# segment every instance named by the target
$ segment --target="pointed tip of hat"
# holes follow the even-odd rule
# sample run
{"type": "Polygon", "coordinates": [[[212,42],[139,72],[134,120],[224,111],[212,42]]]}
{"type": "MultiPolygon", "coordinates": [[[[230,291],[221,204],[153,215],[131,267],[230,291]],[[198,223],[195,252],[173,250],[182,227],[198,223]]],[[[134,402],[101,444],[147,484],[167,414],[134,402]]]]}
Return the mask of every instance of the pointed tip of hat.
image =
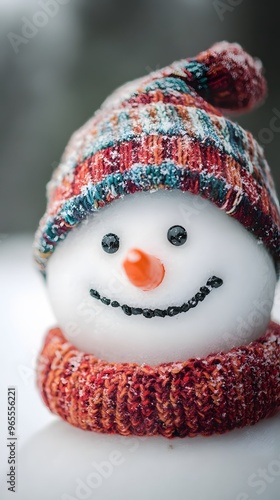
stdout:
{"type": "Polygon", "coordinates": [[[251,110],[262,102],[266,96],[267,90],[266,81],[263,74],[263,67],[260,60],[249,55],[239,44],[223,41],[215,44],[207,50],[201,53],[191,60],[204,65],[205,69],[204,78],[206,75],[207,85],[202,87],[198,79],[191,82],[191,84],[203,98],[213,105],[221,110],[226,111],[243,112],[251,110]]]}

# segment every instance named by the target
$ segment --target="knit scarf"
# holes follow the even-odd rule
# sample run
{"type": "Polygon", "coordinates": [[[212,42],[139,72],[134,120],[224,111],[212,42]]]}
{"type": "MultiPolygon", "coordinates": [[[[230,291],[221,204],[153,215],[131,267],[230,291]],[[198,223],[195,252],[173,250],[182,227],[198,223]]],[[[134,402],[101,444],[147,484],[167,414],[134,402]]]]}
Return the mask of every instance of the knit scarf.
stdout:
{"type": "Polygon", "coordinates": [[[56,328],[49,332],[38,360],[37,381],[44,401],[50,410],[69,423],[82,429],[105,433],[114,433],[124,435],[150,436],[161,435],[167,438],[219,434],[234,429],[254,424],[276,412],[280,407],[280,326],[271,321],[265,335],[248,345],[236,347],[225,353],[221,352],[202,358],[194,358],[180,362],[164,363],[153,367],[145,364],[108,362],[98,359],[93,355],[81,352],[65,339],[60,329],[56,328]]]}

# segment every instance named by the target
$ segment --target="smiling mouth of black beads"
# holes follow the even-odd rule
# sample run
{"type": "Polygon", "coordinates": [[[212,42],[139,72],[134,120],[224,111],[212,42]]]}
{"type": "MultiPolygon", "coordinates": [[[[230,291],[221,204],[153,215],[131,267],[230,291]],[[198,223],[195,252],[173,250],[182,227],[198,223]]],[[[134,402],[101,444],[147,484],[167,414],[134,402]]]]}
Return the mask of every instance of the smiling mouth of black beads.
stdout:
{"type": "Polygon", "coordinates": [[[149,319],[155,317],[162,317],[162,318],[167,316],[172,317],[177,315],[181,313],[184,313],[195,307],[204,300],[206,296],[210,294],[213,289],[219,288],[223,284],[223,280],[220,277],[213,276],[207,280],[206,285],[201,287],[197,293],[189,300],[180,306],[171,306],[166,309],[158,309],[142,308],[132,307],[126,304],[121,305],[118,301],[114,300],[113,301],[106,297],[101,295],[97,290],[90,289],[90,295],[97,300],[99,300],[105,305],[110,306],[114,308],[120,308],[125,314],[129,316],[134,315],[141,315],[149,319]]]}

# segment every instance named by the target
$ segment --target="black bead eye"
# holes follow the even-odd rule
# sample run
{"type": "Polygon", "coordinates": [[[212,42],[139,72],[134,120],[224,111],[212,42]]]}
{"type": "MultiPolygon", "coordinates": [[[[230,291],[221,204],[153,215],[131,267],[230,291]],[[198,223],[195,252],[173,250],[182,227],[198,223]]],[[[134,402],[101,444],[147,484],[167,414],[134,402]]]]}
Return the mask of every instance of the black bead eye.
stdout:
{"type": "Polygon", "coordinates": [[[103,250],[107,253],[112,254],[118,251],[119,247],[119,237],[116,235],[112,233],[107,233],[103,238],[101,243],[103,250]]]}
{"type": "Polygon", "coordinates": [[[180,246],[184,244],[186,242],[187,238],[187,233],[184,227],[183,227],[179,225],[175,225],[175,226],[170,227],[167,233],[167,237],[170,243],[175,246],[180,246]]]}

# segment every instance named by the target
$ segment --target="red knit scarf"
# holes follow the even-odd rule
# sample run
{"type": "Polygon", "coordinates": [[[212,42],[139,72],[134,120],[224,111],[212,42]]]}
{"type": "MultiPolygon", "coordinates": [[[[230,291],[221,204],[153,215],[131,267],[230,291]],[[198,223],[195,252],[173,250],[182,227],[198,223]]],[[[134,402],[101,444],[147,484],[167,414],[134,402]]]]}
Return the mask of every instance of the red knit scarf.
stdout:
{"type": "Polygon", "coordinates": [[[111,363],[97,359],[92,355],[81,352],[68,342],[58,328],[51,330],[47,336],[38,361],[38,384],[44,400],[50,410],[71,424],[85,430],[126,435],[162,435],[168,438],[202,435],[207,436],[254,424],[262,419],[271,415],[280,407],[280,326],[271,322],[264,336],[246,346],[236,347],[226,353],[212,354],[204,358],[190,359],[184,362],[164,363],[154,367],[132,363],[111,363]]]}

